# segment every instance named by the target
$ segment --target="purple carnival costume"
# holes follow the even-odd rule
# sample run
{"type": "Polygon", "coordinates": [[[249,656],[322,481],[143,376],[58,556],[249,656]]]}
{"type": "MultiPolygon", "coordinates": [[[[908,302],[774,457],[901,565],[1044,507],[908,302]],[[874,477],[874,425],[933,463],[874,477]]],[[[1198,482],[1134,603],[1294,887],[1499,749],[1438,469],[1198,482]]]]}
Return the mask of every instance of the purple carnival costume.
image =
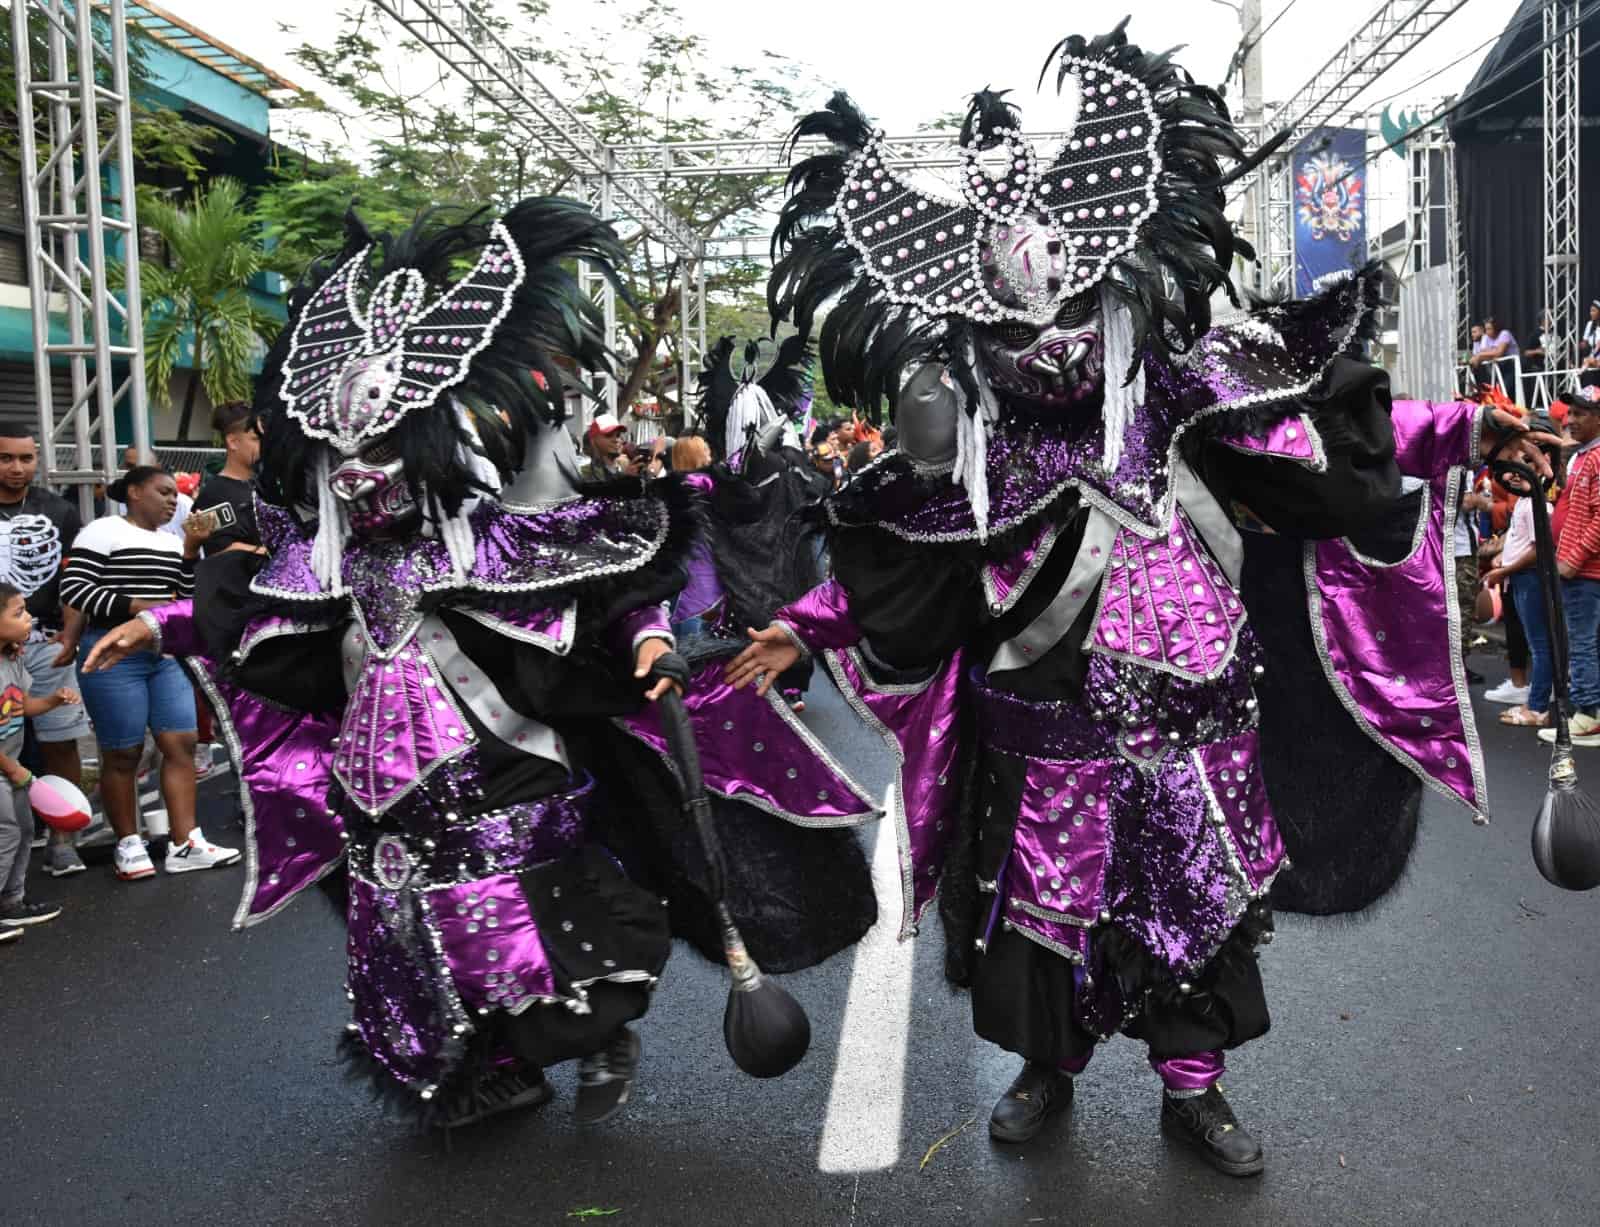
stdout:
{"type": "MultiPolygon", "coordinates": [[[[799,426],[811,402],[811,353],[802,335],[787,337],[763,374],[758,343],[745,345],[743,370],[734,372],[735,339],[724,335],[711,350],[699,378],[698,414],[713,452],[714,464],[689,475],[688,481],[704,494],[704,527],[691,550],[687,564],[688,580],[673,604],[672,623],[681,640],[698,638],[745,643],[745,628],[766,626],[778,608],[813,588],[822,577],[817,562],[821,535],[804,514],[825,489],[801,447],[799,426]]],[[[791,701],[806,692],[812,669],[807,660],[788,672],[780,686],[791,701]]]]}
{"type": "MultiPolygon", "coordinates": [[[[346,251],[308,273],[257,393],[265,428],[259,519],[268,557],[229,553],[203,566],[195,598],[140,616],[169,652],[186,657],[215,706],[245,789],[249,877],[236,923],[259,923],[319,879],[336,885],[348,926],[351,1046],[383,1084],[444,1104],[447,1124],[549,1099],[540,1067],[580,1057],[579,1119],[599,1120],[624,1102],[639,1048],[624,1024],[644,1014],[676,930],[718,951],[714,920],[694,916],[699,873],[632,659],[644,639],[671,639],[665,616],[694,527],[690,491],[679,482],[578,484],[556,355],[592,369],[606,360],[594,312],[563,263],[579,257],[606,268],[622,254],[613,233],[579,203],[552,198],[523,201],[494,224],[421,222],[400,236],[371,238],[352,217],[346,251]]],[[[768,817],[829,812],[820,825],[848,825],[872,810],[860,790],[816,755],[781,707],[697,678],[686,700],[698,723],[737,719],[798,766],[774,789],[745,784],[740,764],[708,753],[707,782],[742,801],[737,818],[764,851],[812,833],[768,817]]],[[[810,925],[834,887],[794,890],[745,926],[770,969],[822,958],[871,924],[870,900],[810,925]]],[[[745,872],[737,905],[790,885],[786,860],[745,872]]]]}
{"type": "Polygon", "coordinates": [[[976,1031],[1028,1061],[990,1121],[997,1139],[1025,1141],[1065,1104],[1096,1043],[1121,1031],[1144,1040],[1166,1087],[1162,1120],[1232,1175],[1261,1171],[1261,1152],[1216,1089],[1224,1050],[1264,1034],[1269,1020],[1254,948],[1271,937],[1269,891],[1308,912],[1359,909],[1392,886],[1412,845],[1420,782],[1479,810],[1486,794],[1461,663],[1448,552],[1463,466],[1474,461],[1481,422],[1475,406],[1391,402],[1384,373],[1360,359],[1382,288],[1375,270],[1338,278],[1309,301],[1268,305],[1212,324],[1209,300],[1244,247],[1223,217],[1224,163],[1250,164],[1221,99],[1170,62],[1127,43],[1122,27],[1100,39],[1069,38],[1052,52],[1057,90],[1073,109],[1069,136],[1057,150],[1035,150],[1003,95],[979,93],[960,132],[960,193],[940,198],[896,174],[871,126],[842,94],[796,129],[835,147],[796,166],[775,242],[783,254],[768,289],[773,313],[807,331],[825,306],[818,347],[832,399],[870,413],[889,400],[901,442],[823,503],[835,577],[777,615],[796,648],[821,655],[846,697],[902,764],[889,812],[899,829],[907,936],[938,893],[951,980],[971,990],[976,1031]]]}

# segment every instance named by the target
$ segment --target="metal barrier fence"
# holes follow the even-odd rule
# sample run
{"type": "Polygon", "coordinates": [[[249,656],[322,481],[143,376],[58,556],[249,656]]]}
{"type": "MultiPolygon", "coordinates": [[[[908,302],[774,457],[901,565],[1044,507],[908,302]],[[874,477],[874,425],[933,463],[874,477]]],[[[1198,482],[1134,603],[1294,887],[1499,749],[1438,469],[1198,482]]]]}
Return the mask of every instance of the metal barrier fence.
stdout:
{"type": "Polygon", "coordinates": [[[1481,383],[1503,392],[1513,403],[1535,410],[1546,410],[1586,373],[1584,369],[1545,370],[1524,370],[1520,355],[1493,361],[1476,368],[1463,363],[1456,368],[1458,394],[1469,398],[1475,395],[1481,383]]]}

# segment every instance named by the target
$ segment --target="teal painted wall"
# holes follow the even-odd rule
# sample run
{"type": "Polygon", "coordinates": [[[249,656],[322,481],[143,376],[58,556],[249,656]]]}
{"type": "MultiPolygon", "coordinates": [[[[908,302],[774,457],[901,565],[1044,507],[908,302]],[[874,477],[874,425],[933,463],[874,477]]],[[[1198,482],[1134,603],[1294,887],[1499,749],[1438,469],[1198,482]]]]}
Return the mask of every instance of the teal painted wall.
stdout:
{"type": "Polygon", "coordinates": [[[160,44],[148,42],[144,59],[152,88],[146,101],[164,104],[173,109],[181,109],[186,105],[198,106],[265,137],[269,134],[269,105],[266,99],[216,72],[160,44]]]}

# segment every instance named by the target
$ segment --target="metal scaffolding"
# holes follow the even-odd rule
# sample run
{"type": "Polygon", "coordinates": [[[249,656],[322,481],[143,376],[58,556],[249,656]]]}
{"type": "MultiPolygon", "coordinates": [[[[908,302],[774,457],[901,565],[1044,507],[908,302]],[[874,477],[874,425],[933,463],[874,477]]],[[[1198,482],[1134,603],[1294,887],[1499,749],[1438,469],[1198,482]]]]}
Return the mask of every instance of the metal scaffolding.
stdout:
{"type": "MultiPolygon", "coordinates": [[[[477,95],[495,106],[522,134],[579,175],[587,198],[608,221],[625,214],[680,260],[680,286],[697,298],[693,310],[704,319],[704,278],[701,239],[664,200],[636,177],[620,176],[615,155],[599,136],[537,77],[529,62],[503,41],[490,22],[467,0],[375,0],[375,5],[406,29],[416,40],[466,80],[477,95]]],[[[685,326],[680,330],[680,389],[690,388],[701,364],[703,327],[695,331],[685,326]]],[[[584,282],[601,303],[606,317],[609,343],[617,346],[615,295],[609,281],[588,269],[584,282]]],[[[603,377],[603,394],[609,407],[616,408],[616,386],[609,377],[603,377]]]]}
{"type": "Polygon", "coordinates": [[[109,0],[97,5],[67,0],[12,0],[11,17],[17,91],[22,198],[44,480],[53,485],[75,485],[84,517],[92,514],[93,487],[117,472],[116,409],[126,405],[135,448],[148,453],[150,442],[142,361],[143,347],[124,0],[109,0]],[[55,404],[50,372],[60,362],[70,370],[71,404],[55,404]],[[46,48],[45,77],[36,76],[29,25],[43,24],[46,48]],[[126,280],[120,301],[108,288],[108,262],[121,258],[126,280]],[[66,340],[52,335],[50,311],[55,306],[65,317],[66,340]],[[128,365],[120,381],[114,371],[118,360],[128,365]],[[107,250],[112,235],[121,250],[107,250]]]}
{"type": "Polygon", "coordinates": [[[1241,198],[1255,188],[1257,233],[1261,235],[1256,291],[1272,296],[1286,295],[1294,288],[1293,205],[1293,156],[1297,145],[1316,129],[1353,118],[1350,109],[1364,91],[1468,1],[1464,0],[1383,0],[1354,33],[1294,95],[1270,111],[1262,131],[1269,134],[1287,128],[1291,135],[1280,152],[1234,189],[1233,199],[1241,198]]]}
{"type": "Polygon", "coordinates": [[[1544,274],[1545,306],[1551,317],[1546,337],[1546,365],[1549,370],[1569,371],[1577,367],[1577,347],[1580,328],[1579,134],[1580,124],[1579,76],[1580,0],[1546,0],[1543,6],[1544,228],[1544,274]]]}

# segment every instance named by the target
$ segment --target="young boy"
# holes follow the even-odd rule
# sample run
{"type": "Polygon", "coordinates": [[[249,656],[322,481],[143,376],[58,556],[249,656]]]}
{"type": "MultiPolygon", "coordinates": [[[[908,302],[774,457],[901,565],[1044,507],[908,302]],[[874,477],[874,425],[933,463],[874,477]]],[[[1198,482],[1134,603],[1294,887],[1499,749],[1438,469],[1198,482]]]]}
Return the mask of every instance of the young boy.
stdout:
{"type": "Polygon", "coordinates": [[[33,625],[22,591],[8,583],[0,583],[0,773],[10,785],[0,784],[0,944],[20,939],[24,927],[52,920],[61,912],[60,905],[28,902],[25,897],[25,880],[33,835],[34,823],[26,789],[33,779],[31,773],[16,760],[23,744],[24,718],[38,716],[62,706],[81,702],[75,691],[63,688],[46,697],[29,697],[30,677],[21,659],[33,625]]]}

